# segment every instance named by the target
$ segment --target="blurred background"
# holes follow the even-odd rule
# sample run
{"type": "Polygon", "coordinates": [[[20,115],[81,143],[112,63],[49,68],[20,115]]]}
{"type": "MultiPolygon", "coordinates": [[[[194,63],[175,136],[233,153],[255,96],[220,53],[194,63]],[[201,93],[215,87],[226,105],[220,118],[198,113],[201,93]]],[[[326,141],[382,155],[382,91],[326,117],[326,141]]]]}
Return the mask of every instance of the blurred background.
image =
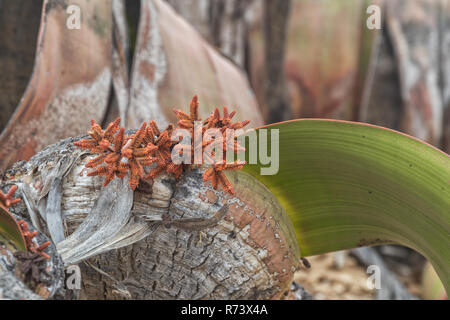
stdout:
{"type": "MultiPolygon", "coordinates": [[[[206,115],[217,106],[227,105],[238,110],[238,117],[252,120],[254,126],[297,118],[329,118],[365,122],[398,130],[419,138],[447,152],[450,148],[450,0],[440,0],[125,0],[80,1],[50,0],[0,0],[0,171],[19,160],[26,160],[45,146],[66,137],[84,133],[90,118],[106,123],[120,114],[126,127],[136,127],[144,120],[172,121],[171,108],[185,107],[195,93],[199,95],[202,115],[206,115]],[[76,28],[77,11],[71,10],[72,3],[80,8],[82,28],[76,28]]],[[[444,298],[444,292],[434,288],[436,277],[419,254],[400,246],[384,246],[311,258],[312,269],[300,271],[296,280],[316,299],[365,299],[444,298]],[[372,264],[382,265],[385,285],[381,291],[367,288],[366,267],[372,264]]]]}
{"type": "Polygon", "coordinates": [[[449,2],[440,0],[398,0],[391,1],[337,0],[321,0],[263,1],[255,0],[233,1],[185,1],[169,0],[173,7],[199,31],[207,40],[247,72],[266,123],[295,118],[315,117],[341,119],[371,123],[395,129],[410,134],[448,151],[450,134],[449,104],[450,100],[450,11],[449,2]],[[381,29],[369,29],[366,24],[372,15],[366,9],[375,3],[380,9],[381,29]]]}

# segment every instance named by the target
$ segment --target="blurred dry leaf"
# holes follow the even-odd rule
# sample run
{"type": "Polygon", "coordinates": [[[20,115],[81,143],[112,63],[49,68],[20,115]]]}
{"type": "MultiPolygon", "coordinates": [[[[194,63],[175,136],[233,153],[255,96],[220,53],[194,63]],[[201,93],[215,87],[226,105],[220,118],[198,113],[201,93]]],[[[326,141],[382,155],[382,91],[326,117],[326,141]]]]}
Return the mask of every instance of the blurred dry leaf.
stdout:
{"type": "Polygon", "coordinates": [[[413,1],[398,0],[386,2],[387,10],[386,20],[388,33],[392,44],[400,82],[400,90],[403,106],[403,112],[400,126],[400,130],[438,146],[442,134],[443,120],[443,111],[444,107],[440,90],[440,68],[442,67],[440,58],[442,42],[440,38],[440,9],[445,5],[443,1],[429,1],[425,0],[413,1]]]}
{"type": "Polygon", "coordinates": [[[428,260],[424,267],[422,278],[422,298],[426,300],[447,300],[448,298],[446,294],[445,289],[443,285],[436,272],[428,260]]]}
{"type": "Polygon", "coordinates": [[[19,105],[0,137],[0,171],[19,160],[26,160],[45,146],[63,138],[84,133],[91,117],[99,123],[117,110],[109,108],[112,85],[119,114],[128,127],[139,127],[143,121],[156,120],[161,126],[176,119],[171,109],[183,107],[196,93],[200,100],[200,116],[206,118],[216,107],[227,106],[237,110],[237,119],[250,119],[254,127],[264,123],[245,74],[239,68],[209,45],[198,33],[165,3],[159,0],[141,0],[141,13],[131,76],[128,68],[130,45],[125,9],[123,0],[92,1],[81,0],[77,3],[81,14],[81,29],[70,29],[66,22],[72,13],[64,0],[45,0],[43,10],[34,69],[28,86],[19,105]]]}
{"type": "MultiPolygon", "coordinates": [[[[345,118],[348,114],[352,103],[355,78],[358,72],[360,36],[361,32],[363,1],[346,0],[342,1],[324,0],[326,1],[296,0],[292,3],[291,15],[288,30],[285,70],[291,97],[291,105],[294,117],[332,117],[345,118]]],[[[261,55],[262,49],[262,37],[260,29],[254,29],[251,34],[252,58],[252,79],[260,104],[262,99],[261,91],[263,85],[260,80],[261,76],[263,59],[261,55]]]]}
{"type": "Polygon", "coordinates": [[[250,119],[252,126],[257,126],[263,123],[257,104],[245,75],[236,65],[220,54],[210,45],[185,21],[168,5],[160,0],[141,0],[141,15],[131,79],[130,104],[128,108],[127,127],[137,127],[144,121],[153,119],[162,125],[176,120],[171,109],[183,107],[196,93],[200,98],[200,117],[207,117],[216,107],[227,106],[231,107],[237,111],[236,119],[250,119]]]}
{"type": "Polygon", "coordinates": [[[34,69],[30,81],[18,107],[0,137],[0,169],[4,169],[16,161],[22,159],[27,159],[45,146],[62,138],[79,134],[85,131],[85,125],[91,117],[99,120],[103,117],[107,104],[111,79],[112,25],[111,0],[97,1],[81,0],[77,2],[84,17],[80,30],[67,28],[66,21],[69,15],[66,11],[67,5],[64,1],[54,0],[45,0],[43,10],[34,69]]]}

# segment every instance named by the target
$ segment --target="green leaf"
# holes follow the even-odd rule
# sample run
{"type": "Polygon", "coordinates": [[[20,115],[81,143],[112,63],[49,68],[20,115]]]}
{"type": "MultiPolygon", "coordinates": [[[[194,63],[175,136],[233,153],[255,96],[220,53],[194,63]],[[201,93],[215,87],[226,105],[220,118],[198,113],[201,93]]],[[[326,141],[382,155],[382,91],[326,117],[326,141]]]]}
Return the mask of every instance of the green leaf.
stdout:
{"type": "Polygon", "coordinates": [[[425,300],[441,300],[448,299],[447,295],[446,295],[444,287],[438,276],[429,262],[427,262],[423,270],[422,276],[421,297],[425,300]]]}
{"type": "Polygon", "coordinates": [[[450,284],[450,157],[432,146],[404,134],[387,129],[365,124],[331,120],[296,120],[262,127],[268,129],[279,129],[279,172],[275,175],[260,175],[262,164],[246,165],[243,170],[265,184],[278,199],[294,224],[301,255],[306,256],[363,246],[391,243],[398,243],[414,249],[429,259],[449,292],[450,284]]]}
{"type": "Polygon", "coordinates": [[[7,208],[0,204],[0,242],[3,242],[9,249],[14,250],[20,250],[25,251],[26,249],[25,241],[22,234],[19,226],[17,222],[11,214],[7,208]]]}

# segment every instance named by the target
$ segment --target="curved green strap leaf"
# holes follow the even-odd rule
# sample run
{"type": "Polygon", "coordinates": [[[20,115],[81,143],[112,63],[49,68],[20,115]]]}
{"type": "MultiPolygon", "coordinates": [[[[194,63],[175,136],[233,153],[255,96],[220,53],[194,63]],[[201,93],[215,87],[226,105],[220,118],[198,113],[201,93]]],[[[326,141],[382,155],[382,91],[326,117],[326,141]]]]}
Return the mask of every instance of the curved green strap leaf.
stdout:
{"type": "Polygon", "coordinates": [[[278,199],[293,222],[302,256],[306,256],[351,248],[388,243],[398,243],[412,248],[429,258],[449,293],[450,282],[450,156],[425,143],[401,133],[367,124],[330,120],[293,120],[292,121],[270,125],[259,129],[279,129],[279,172],[275,175],[260,175],[260,169],[265,165],[246,165],[243,170],[255,177],[268,187],[278,199]]]}
{"type": "Polygon", "coordinates": [[[14,250],[19,250],[26,251],[25,241],[22,234],[19,226],[13,216],[9,212],[7,208],[0,204],[0,242],[4,243],[9,249],[14,250]]]}

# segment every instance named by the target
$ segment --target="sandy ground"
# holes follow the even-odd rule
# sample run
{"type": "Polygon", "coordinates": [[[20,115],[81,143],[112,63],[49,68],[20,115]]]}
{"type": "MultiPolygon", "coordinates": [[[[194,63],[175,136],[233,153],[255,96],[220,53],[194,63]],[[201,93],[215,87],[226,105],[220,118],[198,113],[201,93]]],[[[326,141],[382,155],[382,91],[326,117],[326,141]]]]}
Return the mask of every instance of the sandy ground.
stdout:
{"type": "Polygon", "coordinates": [[[346,253],[342,253],[345,259],[341,259],[335,254],[329,254],[316,256],[307,258],[311,265],[311,269],[303,269],[297,272],[294,279],[300,284],[317,300],[354,300],[361,299],[366,300],[375,298],[375,291],[368,288],[366,282],[369,276],[365,271],[365,268],[357,263],[356,259],[350,256],[346,253]]]}
{"type": "MultiPolygon", "coordinates": [[[[340,252],[316,256],[307,258],[311,265],[310,269],[303,268],[295,275],[294,280],[300,284],[317,300],[364,300],[376,298],[376,292],[367,286],[367,280],[370,275],[366,273],[366,268],[358,263],[356,259],[347,252],[340,252]]],[[[421,297],[420,277],[417,275],[418,271],[413,269],[422,269],[422,264],[416,264],[416,268],[409,266],[396,264],[391,266],[391,270],[395,270],[398,278],[412,294],[421,297]]]]}

